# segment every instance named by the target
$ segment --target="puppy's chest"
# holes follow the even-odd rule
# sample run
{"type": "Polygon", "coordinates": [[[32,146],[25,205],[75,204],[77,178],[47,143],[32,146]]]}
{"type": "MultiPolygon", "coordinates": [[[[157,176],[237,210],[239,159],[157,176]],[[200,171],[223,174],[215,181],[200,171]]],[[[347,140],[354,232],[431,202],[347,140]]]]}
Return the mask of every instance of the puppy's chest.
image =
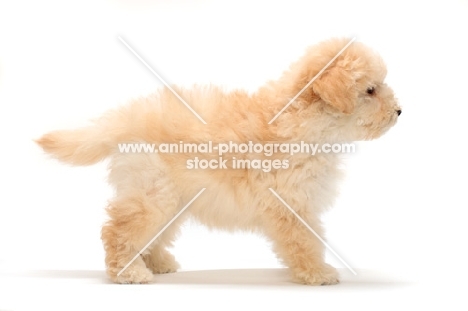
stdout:
{"type": "Polygon", "coordinates": [[[288,196],[291,200],[302,206],[315,209],[319,211],[332,205],[337,195],[338,183],[342,176],[342,172],[339,168],[339,159],[335,157],[314,157],[303,160],[294,162],[294,159],[291,159],[291,166],[290,170],[279,171],[277,177],[277,183],[278,187],[283,189],[284,196],[288,196]]]}

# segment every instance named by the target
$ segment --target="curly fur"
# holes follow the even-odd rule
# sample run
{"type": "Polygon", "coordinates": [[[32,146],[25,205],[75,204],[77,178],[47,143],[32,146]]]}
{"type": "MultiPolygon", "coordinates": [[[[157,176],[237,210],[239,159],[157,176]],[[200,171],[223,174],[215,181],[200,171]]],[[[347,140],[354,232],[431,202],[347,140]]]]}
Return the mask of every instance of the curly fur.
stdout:
{"type": "MultiPolygon", "coordinates": [[[[381,57],[361,43],[354,43],[269,126],[268,123],[337,53],[348,41],[344,39],[333,39],[313,46],[276,81],[269,82],[253,94],[240,90],[226,92],[216,87],[174,88],[206,121],[207,125],[202,124],[168,89],[163,89],[150,96],[131,101],[127,106],[108,112],[87,128],[50,132],[36,141],[47,152],[61,161],[75,165],[90,165],[106,158],[110,159],[109,183],[115,188],[115,197],[111,200],[107,209],[110,218],[102,230],[108,276],[114,281],[120,283],[146,283],[151,281],[154,273],[175,272],[179,265],[166,249],[173,242],[179,226],[187,217],[193,217],[210,227],[259,232],[273,241],[274,249],[278,256],[290,269],[294,281],[306,284],[334,284],[338,282],[338,275],[335,269],[324,262],[324,246],[267,189],[272,187],[319,234],[323,234],[319,214],[332,205],[337,193],[337,183],[340,177],[338,154],[296,155],[292,156],[281,154],[276,157],[289,159],[291,164],[288,169],[274,169],[268,173],[253,169],[190,170],[185,167],[186,160],[195,156],[207,158],[218,156],[206,154],[119,154],[118,143],[129,142],[159,143],[164,142],[267,142],[309,141],[316,143],[350,142],[377,138],[394,125],[401,111],[390,88],[384,82],[386,69],[381,57]],[[203,186],[205,191],[176,222],[171,225],[142,255],[119,276],[116,275],[203,186]],[[375,89],[373,95],[366,92],[371,86],[375,89]]],[[[239,158],[249,158],[247,154],[230,154],[239,158]]],[[[267,156],[256,154],[257,159],[267,156]]]]}

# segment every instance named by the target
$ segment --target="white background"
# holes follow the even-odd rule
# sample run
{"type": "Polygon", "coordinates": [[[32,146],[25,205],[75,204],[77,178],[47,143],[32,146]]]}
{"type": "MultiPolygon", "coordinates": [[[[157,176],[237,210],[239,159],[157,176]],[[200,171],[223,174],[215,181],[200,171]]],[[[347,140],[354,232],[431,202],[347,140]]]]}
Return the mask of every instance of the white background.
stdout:
{"type": "MultiPolygon", "coordinates": [[[[104,208],[113,191],[106,185],[106,163],[90,167],[74,168],[49,160],[32,141],[49,130],[79,126],[109,109],[161,87],[161,83],[117,39],[121,35],[167,82],[186,86],[211,83],[228,87],[254,90],[265,81],[276,78],[310,45],[333,36],[354,37],[380,52],[388,66],[387,83],[393,87],[403,109],[399,123],[379,140],[359,144],[357,152],[346,159],[347,177],[342,184],[340,197],[335,207],[324,216],[329,244],[354,268],[368,269],[411,278],[418,283],[457,287],[466,278],[467,156],[467,134],[468,6],[467,1],[412,2],[338,1],[231,2],[199,1],[81,1],[73,4],[63,1],[18,1],[0,4],[0,182],[2,190],[0,200],[0,271],[29,270],[100,271],[104,269],[104,255],[100,239],[100,228],[105,219],[104,208]]],[[[212,232],[189,222],[185,227],[173,251],[184,270],[267,268],[280,267],[266,240],[255,235],[212,232]]],[[[328,253],[329,261],[340,269],[344,266],[328,253]]],[[[451,303],[457,301],[457,293],[452,291],[451,303]]],[[[6,306],[14,310],[16,300],[6,306]]]]}

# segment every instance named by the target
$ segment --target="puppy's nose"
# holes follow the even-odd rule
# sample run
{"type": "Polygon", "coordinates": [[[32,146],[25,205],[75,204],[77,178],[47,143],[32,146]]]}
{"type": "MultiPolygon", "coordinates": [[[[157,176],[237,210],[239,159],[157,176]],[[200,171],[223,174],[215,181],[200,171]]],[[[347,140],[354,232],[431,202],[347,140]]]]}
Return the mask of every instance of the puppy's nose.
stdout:
{"type": "Polygon", "coordinates": [[[400,109],[396,110],[396,112],[398,115],[399,117],[401,115],[402,111],[403,110],[400,109]]]}

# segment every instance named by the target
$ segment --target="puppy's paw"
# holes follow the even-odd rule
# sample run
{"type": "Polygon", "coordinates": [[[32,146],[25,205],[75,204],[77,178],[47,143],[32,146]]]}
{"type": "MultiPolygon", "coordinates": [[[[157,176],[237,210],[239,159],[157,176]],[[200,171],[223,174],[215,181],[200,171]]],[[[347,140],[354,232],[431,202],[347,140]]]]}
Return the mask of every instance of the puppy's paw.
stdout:
{"type": "Polygon", "coordinates": [[[166,262],[160,263],[156,265],[149,267],[152,271],[155,274],[159,274],[172,273],[177,272],[180,266],[177,262],[173,261],[175,262],[166,262]]]}
{"type": "Polygon", "coordinates": [[[339,283],[339,274],[335,268],[325,263],[319,266],[309,270],[305,271],[293,271],[293,277],[294,281],[302,284],[313,285],[333,285],[339,283]]]}
{"type": "Polygon", "coordinates": [[[168,259],[161,261],[153,262],[155,261],[147,262],[147,266],[154,274],[158,274],[173,273],[177,271],[180,267],[180,266],[177,261],[173,258],[172,259],[172,260],[168,259]]]}
{"type": "Polygon", "coordinates": [[[139,265],[132,265],[129,267],[118,276],[117,277],[117,273],[121,270],[113,269],[108,269],[108,273],[111,278],[115,283],[126,284],[143,284],[150,283],[153,279],[153,273],[148,269],[139,265]]]}
{"type": "Polygon", "coordinates": [[[172,273],[177,271],[180,267],[174,256],[166,250],[162,250],[162,251],[155,253],[154,252],[150,255],[145,255],[143,258],[146,265],[153,273],[157,274],[172,273]]]}

